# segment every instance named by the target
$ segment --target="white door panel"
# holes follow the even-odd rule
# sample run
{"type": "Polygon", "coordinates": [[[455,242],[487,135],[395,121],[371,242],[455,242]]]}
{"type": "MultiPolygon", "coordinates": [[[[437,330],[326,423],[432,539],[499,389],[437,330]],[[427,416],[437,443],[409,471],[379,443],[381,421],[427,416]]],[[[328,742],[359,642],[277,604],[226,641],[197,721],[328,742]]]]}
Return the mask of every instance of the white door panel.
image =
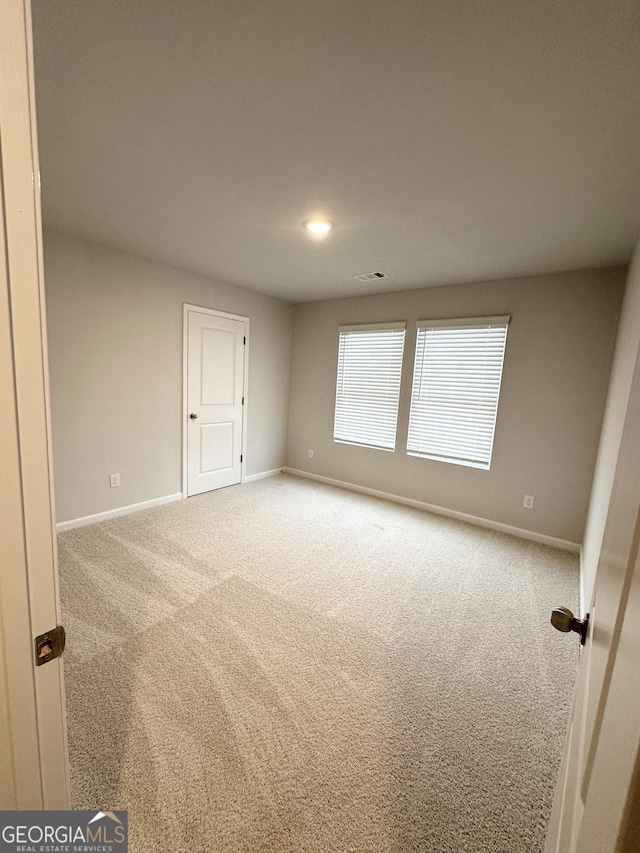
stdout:
{"type": "Polygon", "coordinates": [[[239,483],[242,479],[242,453],[246,320],[189,308],[186,326],[187,340],[187,410],[185,414],[187,435],[187,492],[188,496],[239,483]]]}
{"type": "Polygon", "coordinates": [[[234,405],[236,386],[235,381],[236,373],[235,364],[236,334],[232,331],[226,331],[218,329],[202,328],[201,371],[201,384],[200,405],[234,405]]]}
{"type": "Polygon", "coordinates": [[[234,425],[232,421],[223,423],[203,424],[198,425],[200,444],[200,452],[199,475],[208,474],[218,471],[233,469],[234,451],[234,425]]]}

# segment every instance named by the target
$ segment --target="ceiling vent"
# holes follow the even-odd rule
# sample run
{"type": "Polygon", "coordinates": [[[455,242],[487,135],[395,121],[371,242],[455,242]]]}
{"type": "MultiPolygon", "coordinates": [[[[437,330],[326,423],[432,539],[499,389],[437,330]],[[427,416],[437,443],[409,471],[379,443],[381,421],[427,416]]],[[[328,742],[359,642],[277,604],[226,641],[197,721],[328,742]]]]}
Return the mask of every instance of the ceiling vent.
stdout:
{"type": "Polygon", "coordinates": [[[364,282],[368,282],[373,281],[377,279],[384,279],[389,277],[385,273],[378,271],[373,272],[352,276],[360,281],[364,282]]]}

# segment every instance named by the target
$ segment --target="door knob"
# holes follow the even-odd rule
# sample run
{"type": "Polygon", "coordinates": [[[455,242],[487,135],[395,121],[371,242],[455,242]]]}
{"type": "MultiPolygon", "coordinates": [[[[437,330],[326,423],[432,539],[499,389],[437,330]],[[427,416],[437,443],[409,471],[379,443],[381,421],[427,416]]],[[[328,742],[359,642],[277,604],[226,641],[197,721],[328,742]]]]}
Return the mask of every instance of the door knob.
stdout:
{"type": "Polygon", "coordinates": [[[552,610],[550,621],[553,627],[562,632],[567,633],[573,631],[579,634],[581,645],[585,645],[589,622],[589,614],[586,614],[584,620],[576,619],[573,614],[572,611],[565,607],[557,607],[552,610]]]}
{"type": "Polygon", "coordinates": [[[198,418],[198,415],[195,413],[191,413],[190,415],[190,419],[194,420],[198,418]]]}

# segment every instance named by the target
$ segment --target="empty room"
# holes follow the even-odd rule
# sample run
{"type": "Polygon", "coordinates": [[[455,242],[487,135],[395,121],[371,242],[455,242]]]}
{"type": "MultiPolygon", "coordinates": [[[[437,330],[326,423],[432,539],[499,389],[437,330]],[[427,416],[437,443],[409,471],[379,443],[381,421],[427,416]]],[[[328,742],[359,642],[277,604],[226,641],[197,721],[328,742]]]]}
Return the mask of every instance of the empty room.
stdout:
{"type": "Polygon", "coordinates": [[[77,811],[127,837],[130,851],[425,853],[629,853],[640,848],[640,476],[640,260],[633,257],[640,230],[640,7],[631,0],[445,2],[441,0],[183,0],[8,0],[0,70],[4,278],[2,394],[4,565],[0,589],[2,809],[77,811]]]}

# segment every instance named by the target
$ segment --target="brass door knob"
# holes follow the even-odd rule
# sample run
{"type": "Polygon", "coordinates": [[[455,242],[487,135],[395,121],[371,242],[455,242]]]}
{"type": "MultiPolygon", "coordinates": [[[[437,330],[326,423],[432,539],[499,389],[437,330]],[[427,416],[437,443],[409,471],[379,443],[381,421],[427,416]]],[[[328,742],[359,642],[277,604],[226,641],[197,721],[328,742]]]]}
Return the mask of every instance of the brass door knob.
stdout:
{"type": "Polygon", "coordinates": [[[581,641],[581,645],[585,645],[589,622],[589,614],[582,620],[575,618],[571,610],[565,607],[557,607],[552,610],[550,621],[553,627],[562,632],[568,633],[573,631],[579,634],[581,641]]]}

